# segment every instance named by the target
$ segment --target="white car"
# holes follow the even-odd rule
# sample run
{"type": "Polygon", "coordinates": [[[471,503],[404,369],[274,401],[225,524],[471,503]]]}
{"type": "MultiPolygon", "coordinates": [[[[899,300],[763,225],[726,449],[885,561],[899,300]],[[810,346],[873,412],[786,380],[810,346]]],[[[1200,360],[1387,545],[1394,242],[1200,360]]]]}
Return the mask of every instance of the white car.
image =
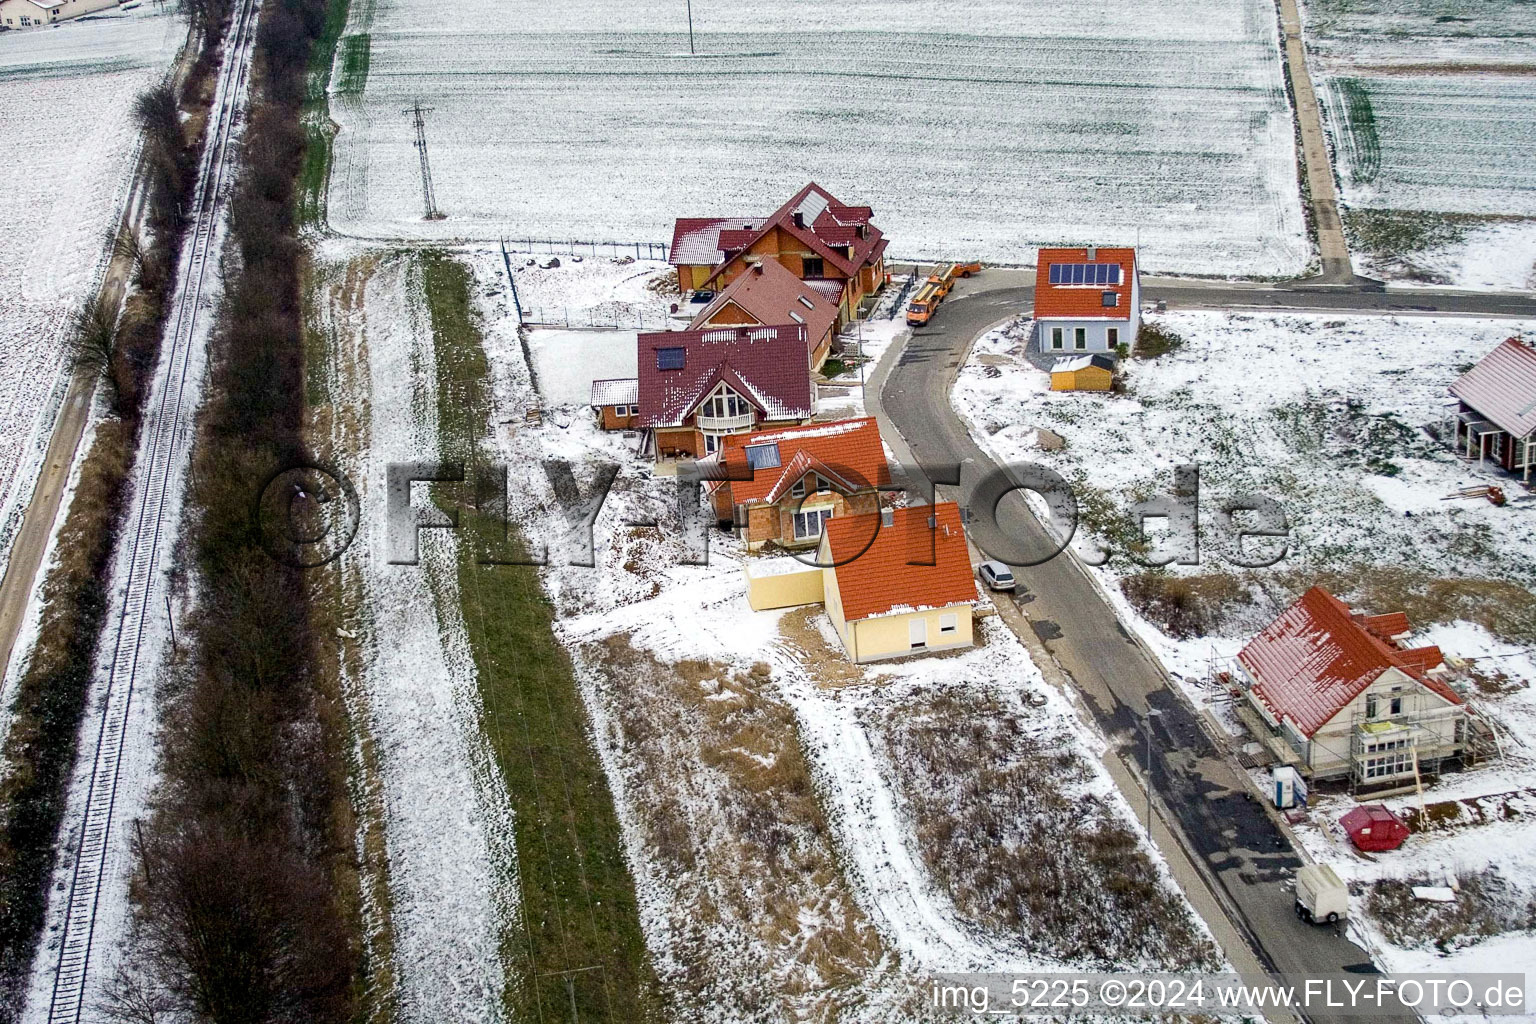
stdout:
{"type": "Polygon", "coordinates": [[[1010,569],[1003,563],[993,560],[982,561],[978,567],[978,574],[987,587],[994,591],[1012,591],[1016,588],[1017,582],[1010,569]]]}

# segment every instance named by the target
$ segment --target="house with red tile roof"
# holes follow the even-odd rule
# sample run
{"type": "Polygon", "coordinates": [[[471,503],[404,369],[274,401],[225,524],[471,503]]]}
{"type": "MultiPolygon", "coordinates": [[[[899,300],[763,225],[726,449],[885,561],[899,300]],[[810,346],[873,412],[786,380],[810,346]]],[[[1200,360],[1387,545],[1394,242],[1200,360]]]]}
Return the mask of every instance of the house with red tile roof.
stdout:
{"type": "Polygon", "coordinates": [[[1468,743],[1465,701],[1448,682],[1449,671],[1438,647],[1406,647],[1410,625],[1403,612],[1372,616],[1356,611],[1320,587],[1312,587],[1246,646],[1236,657],[1247,723],[1281,760],[1320,780],[1346,780],[1356,787],[1392,787],[1439,770],[1446,762],[1460,759],[1468,743]]]}
{"type": "Polygon", "coordinates": [[[722,441],[707,489],[719,523],[735,530],[751,551],[770,543],[789,549],[816,547],[820,543],[825,522],[835,517],[878,513],[880,489],[890,486],[890,473],[876,420],[868,417],[726,436],[722,441]]]}
{"type": "Polygon", "coordinates": [[[1140,323],[1140,286],[1135,250],[1131,248],[1088,247],[1082,248],[1043,248],[1038,251],[1034,309],[1036,346],[1046,354],[1069,354],[1114,352],[1119,345],[1133,346],[1140,323]]]}
{"type": "Polygon", "coordinates": [[[1453,435],[1457,453],[1470,460],[1494,462],[1509,472],[1518,474],[1529,487],[1536,462],[1536,348],[1520,339],[1510,337],[1451,385],[1449,391],[1459,400],[1453,435]]]}
{"type": "Polygon", "coordinates": [[[838,327],[859,316],[862,304],[884,284],[884,257],[888,242],[873,223],[871,207],[846,205],[812,181],[778,209],[765,217],[685,218],[677,219],[668,260],[676,267],[681,291],[721,290],[747,270],[749,257],[770,258],[823,294],[838,307],[838,327]]]}
{"type": "Polygon", "coordinates": [[[823,597],[827,612],[850,659],[857,663],[970,646],[973,642],[972,619],[977,592],[958,506],[952,502],[884,510],[875,514],[834,517],[825,522],[817,560],[823,568],[823,597]]]}
{"type": "Polygon", "coordinates": [[[791,426],[808,421],[813,413],[813,391],[806,365],[807,339],[803,324],[770,326],[721,327],[698,330],[644,333],[637,337],[639,411],[633,424],[645,432],[645,445],[658,459],[705,456],[717,451],[724,436],[755,430],[791,426]]]}
{"type": "Polygon", "coordinates": [[[747,257],[747,268],[717,294],[691,322],[690,329],[725,326],[798,324],[805,327],[808,347],[807,366],[809,371],[819,370],[831,351],[838,319],[837,298],[830,298],[792,274],[773,258],[747,257]]]}

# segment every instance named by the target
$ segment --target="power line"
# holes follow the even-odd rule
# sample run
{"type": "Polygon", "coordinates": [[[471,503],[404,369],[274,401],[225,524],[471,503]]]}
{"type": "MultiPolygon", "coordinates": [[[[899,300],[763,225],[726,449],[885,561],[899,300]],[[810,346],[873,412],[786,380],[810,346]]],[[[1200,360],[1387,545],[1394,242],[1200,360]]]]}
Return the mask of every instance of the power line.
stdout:
{"type": "Polygon", "coordinates": [[[444,219],[445,215],[437,207],[429,160],[425,128],[425,114],[432,112],[434,108],[422,108],[418,100],[413,103],[413,107],[405,109],[401,112],[413,116],[416,135],[414,146],[418,149],[426,220],[444,219]]]}

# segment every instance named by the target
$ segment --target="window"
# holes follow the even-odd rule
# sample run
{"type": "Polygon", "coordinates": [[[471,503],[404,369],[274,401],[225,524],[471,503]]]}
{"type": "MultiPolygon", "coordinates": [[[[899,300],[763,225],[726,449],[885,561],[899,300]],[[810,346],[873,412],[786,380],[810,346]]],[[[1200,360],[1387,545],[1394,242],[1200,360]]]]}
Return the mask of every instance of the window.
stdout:
{"type": "Polygon", "coordinates": [[[745,446],[745,453],[748,464],[753,470],[776,468],[780,467],[780,452],[776,442],[772,442],[745,446]]]}
{"type": "Polygon", "coordinates": [[[716,418],[735,417],[749,414],[751,407],[747,401],[729,388],[722,385],[719,389],[704,401],[699,408],[699,415],[716,418]]]}
{"type": "Polygon", "coordinates": [[[824,274],[824,260],[820,257],[808,257],[802,257],[802,277],[807,279],[822,278],[824,274]]]}
{"type": "Polygon", "coordinates": [[[1388,777],[1405,773],[1412,769],[1411,753],[1396,753],[1383,757],[1368,759],[1364,761],[1362,774],[1365,779],[1371,779],[1388,777]]]}
{"type": "Polygon", "coordinates": [[[1119,329],[1115,327],[1111,327],[1106,329],[1106,336],[1108,345],[1112,348],[1119,344],[1119,329]]]}
{"type": "Polygon", "coordinates": [[[704,436],[706,454],[712,454],[719,450],[719,435],[706,433],[704,436]]]}
{"type": "Polygon", "coordinates": [[[909,620],[909,645],[911,649],[920,649],[926,647],[927,631],[927,623],[925,618],[918,616],[909,620]]]}
{"type": "Polygon", "coordinates": [[[1366,698],[1366,718],[1375,718],[1378,710],[1377,705],[1377,696],[1374,694],[1368,694],[1366,698]]]}
{"type": "Polygon", "coordinates": [[[1052,348],[1059,350],[1063,348],[1063,328],[1057,327],[1051,328],[1052,348]]]}
{"type": "Polygon", "coordinates": [[[789,316],[797,323],[803,325],[807,322],[805,320],[797,311],[789,310],[789,316]]]}
{"type": "Polygon", "coordinates": [[[1086,328],[1074,328],[1074,345],[1075,349],[1080,350],[1086,349],[1086,328]]]}
{"type": "Polygon", "coordinates": [[[800,296],[798,300],[806,309],[815,309],[813,302],[805,296],[800,296]]]}
{"type": "Polygon", "coordinates": [[[1050,285],[1071,286],[1086,286],[1119,285],[1121,281],[1121,268],[1119,264],[1105,263],[1091,263],[1087,264],[1054,264],[1049,267],[1048,276],[1050,285]]]}
{"type": "Polygon", "coordinates": [[[1101,305],[1105,308],[1115,308],[1118,304],[1118,294],[1113,291],[1104,291],[1101,295],[1101,305]]]}
{"type": "Polygon", "coordinates": [[[819,538],[823,531],[823,524],[833,516],[831,507],[827,507],[793,513],[793,524],[794,536],[796,540],[805,540],[819,538]]]}
{"type": "Polygon", "coordinates": [[[800,498],[805,496],[807,488],[806,485],[806,480],[803,476],[793,484],[790,491],[792,497],[800,498]]]}
{"type": "Polygon", "coordinates": [[[940,634],[953,634],[957,633],[958,627],[958,614],[953,612],[941,614],[939,622],[940,624],[940,634]]]}
{"type": "Polygon", "coordinates": [[[1403,702],[1402,696],[1393,696],[1390,700],[1390,714],[1395,716],[1402,714],[1403,702]]]}
{"type": "Polygon", "coordinates": [[[658,370],[670,370],[683,369],[685,365],[685,349],[680,347],[656,348],[656,365],[658,370]]]}

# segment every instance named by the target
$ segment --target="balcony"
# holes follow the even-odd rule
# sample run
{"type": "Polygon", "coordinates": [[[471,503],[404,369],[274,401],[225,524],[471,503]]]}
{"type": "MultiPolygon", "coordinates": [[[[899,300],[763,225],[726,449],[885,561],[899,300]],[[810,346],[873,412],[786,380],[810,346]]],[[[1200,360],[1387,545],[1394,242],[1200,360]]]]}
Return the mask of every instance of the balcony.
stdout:
{"type": "Polygon", "coordinates": [[[734,433],[751,428],[754,424],[755,412],[749,408],[746,412],[734,415],[714,416],[701,413],[696,416],[696,425],[701,431],[718,434],[734,433]]]}

